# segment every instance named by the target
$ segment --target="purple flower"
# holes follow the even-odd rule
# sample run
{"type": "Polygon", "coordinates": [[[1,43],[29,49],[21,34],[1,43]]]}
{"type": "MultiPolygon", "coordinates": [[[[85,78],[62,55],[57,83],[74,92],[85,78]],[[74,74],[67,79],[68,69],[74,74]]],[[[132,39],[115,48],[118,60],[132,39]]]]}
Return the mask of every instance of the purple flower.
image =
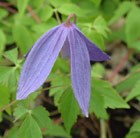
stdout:
{"type": "Polygon", "coordinates": [[[109,56],[103,52],[94,44],[83,35],[74,23],[71,23],[70,20],[73,16],[76,21],[75,17],[76,18],[74,14],[71,14],[68,18],[66,22],[53,28],[49,31],[41,36],[38,40],[34,45],[28,54],[22,70],[19,82],[17,96],[17,100],[25,99],[31,93],[37,90],[45,81],[50,73],[53,66],[58,56],[60,51],[62,50],[62,53],[63,57],[70,57],[71,65],[71,73],[72,85],[74,92],[74,94],[81,108],[84,115],[88,117],[88,110],[90,98],[90,91],[91,75],[90,60],[95,61],[104,61],[109,59],[109,56]]]}

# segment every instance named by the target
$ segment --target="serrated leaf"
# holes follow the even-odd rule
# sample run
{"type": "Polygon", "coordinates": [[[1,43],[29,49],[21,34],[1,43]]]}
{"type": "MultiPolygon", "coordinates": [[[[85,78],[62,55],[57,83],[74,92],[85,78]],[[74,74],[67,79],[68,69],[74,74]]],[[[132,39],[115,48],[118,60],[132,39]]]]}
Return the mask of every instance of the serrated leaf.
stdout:
{"type": "Polygon", "coordinates": [[[53,14],[53,9],[51,7],[47,5],[48,6],[46,6],[42,8],[38,11],[38,15],[41,19],[42,21],[46,21],[51,18],[51,17],[53,14]]]}
{"type": "Polygon", "coordinates": [[[74,13],[78,16],[82,17],[86,16],[86,13],[83,8],[82,11],[77,5],[69,3],[70,4],[62,4],[58,9],[59,12],[65,15],[71,15],[69,14],[74,13]]]}
{"type": "Polygon", "coordinates": [[[134,98],[138,96],[140,96],[140,80],[138,80],[131,91],[128,95],[126,99],[127,102],[134,98]]]}
{"type": "Polygon", "coordinates": [[[23,0],[25,1],[21,0],[17,0],[17,5],[20,16],[22,16],[25,11],[28,4],[29,0],[23,0]]]}
{"type": "Polygon", "coordinates": [[[80,109],[74,96],[73,92],[71,88],[68,88],[68,90],[67,88],[61,97],[59,103],[60,103],[59,105],[59,109],[61,113],[62,117],[64,121],[64,125],[68,133],[70,133],[70,130],[75,122],[76,122],[77,118],[77,117],[80,113],[80,109]]]}
{"type": "Polygon", "coordinates": [[[136,44],[136,43],[140,44],[137,42],[139,42],[140,34],[140,25],[139,27],[140,21],[140,9],[138,7],[134,7],[129,13],[126,19],[125,31],[127,43],[130,48],[134,48],[138,50],[140,50],[139,45],[136,44]]]}
{"type": "Polygon", "coordinates": [[[27,115],[19,130],[19,134],[18,137],[23,138],[36,138],[34,137],[38,138],[42,138],[41,130],[40,129],[37,123],[31,115],[29,115],[31,114],[27,115]]]}
{"type": "Polygon", "coordinates": [[[131,8],[133,3],[128,1],[127,1],[120,3],[120,4],[118,8],[115,12],[115,14],[111,19],[109,22],[109,25],[115,22],[121,17],[127,13],[131,8]]]}
{"type": "Polygon", "coordinates": [[[18,53],[17,48],[14,48],[14,49],[7,51],[4,53],[4,56],[15,64],[17,63],[17,62],[18,53]]]}
{"type": "Polygon", "coordinates": [[[104,106],[105,106],[104,103],[104,98],[99,92],[94,89],[95,90],[92,90],[90,101],[90,112],[94,112],[97,117],[99,118],[108,119],[108,115],[104,106]]]}
{"type": "Polygon", "coordinates": [[[37,122],[41,129],[45,131],[43,131],[44,133],[44,134],[52,136],[56,136],[69,137],[69,136],[64,130],[62,127],[57,125],[53,123],[51,119],[50,120],[48,111],[44,110],[46,109],[42,107],[38,107],[34,109],[33,109],[31,113],[34,118],[37,122]]]}
{"type": "Polygon", "coordinates": [[[105,20],[102,16],[100,16],[96,18],[93,24],[93,28],[95,28],[97,32],[101,34],[106,38],[107,38],[107,33],[109,30],[107,26],[107,24],[105,20]]]}
{"type": "Polygon", "coordinates": [[[27,112],[28,114],[28,109],[22,106],[19,106],[15,108],[14,112],[15,120],[17,120],[24,116],[24,114],[25,116],[27,112]]]}
{"type": "Polygon", "coordinates": [[[117,92],[111,85],[109,82],[101,80],[93,79],[92,82],[93,86],[94,86],[92,90],[93,90],[94,93],[94,90],[100,93],[104,98],[104,104],[105,108],[109,108],[108,107],[113,109],[116,108],[129,108],[129,106],[121,97],[117,92]]]}
{"type": "Polygon", "coordinates": [[[51,87],[52,87],[49,92],[50,97],[51,96],[54,96],[54,100],[56,106],[57,105],[59,104],[59,100],[66,88],[67,89],[70,85],[70,77],[68,76],[66,76],[66,74],[55,73],[51,73],[51,76],[50,74],[49,79],[53,79],[53,81],[51,83],[51,87]],[[64,76],[65,74],[65,78],[64,76]]]}
{"type": "Polygon", "coordinates": [[[50,126],[51,127],[50,125],[51,123],[51,121],[49,117],[49,113],[46,109],[45,111],[45,108],[44,108],[40,106],[41,107],[34,108],[31,112],[32,116],[33,116],[41,128],[46,128],[50,126]]]}
{"type": "Polygon", "coordinates": [[[23,54],[26,54],[32,46],[33,44],[33,40],[31,36],[32,36],[29,30],[24,26],[20,24],[16,24],[16,26],[15,24],[12,31],[14,39],[17,44],[21,50],[23,54]]]}

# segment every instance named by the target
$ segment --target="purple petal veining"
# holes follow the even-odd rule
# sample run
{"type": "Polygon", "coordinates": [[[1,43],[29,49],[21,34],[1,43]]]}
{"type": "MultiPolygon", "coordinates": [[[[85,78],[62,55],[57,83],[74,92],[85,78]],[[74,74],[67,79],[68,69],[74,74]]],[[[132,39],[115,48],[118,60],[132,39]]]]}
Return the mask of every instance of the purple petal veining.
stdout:
{"type": "Polygon", "coordinates": [[[108,55],[100,50],[98,47],[85,37],[81,31],[77,28],[75,24],[70,22],[70,19],[75,15],[73,14],[68,17],[68,18],[66,22],[60,25],[53,28],[49,31],[43,35],[39,39],[34,45],[26,56],[26,60],[23,66],[23,67],[20,78],[18,88],[17,95],[16,99],[19,100],[24,99],[30,94],[35,91],[44,83],[48,76],[55,62],[58,55],[59,55],[60,51],[62,52],[62,57],[66,58],[70,58],[71,66],[71,73],[72,85],[74,92],[74,94],[83,113],[87,118],[88,116],[88,110],[90,98],[91,73],[90,60],[97,61],[102,61],[110,59],[108,55]]]}
{"type": "Polygon", "coordinates": [[[41,86],[48,76],[52,68],[61,49],[63,45],[67,35],[67,28],[63,29],[65,28],[62,26],[58,26],[51,30],[47,33],[42,36],[35,44],[31,50],[27,58],[23,67],[23,68],[20,79],[19,84],[17,95],[17,99],[23,99],[27,97],[28,95],[36,90],[41,86]]]}
{"type": "Polygon", "coordinates": [[[71,60],[71,73],[72,85],[74,90],[74,94],[82,110],[84,115],[88,117],[88,109],[90,97],[90,76],[91,78],[90,69],[90,61],[88,51],[85,43],[80,37],[78,33],[73,29],[71,29],[69,35],[68,33],[68,38],[70,46],[71,60]]]}
{"type": "Polygon", "coordinates": [[[107,54],[102,51],[94,44],[88,39],[87,39],[81,31],[75,26],[76,30],[79,34],[80,36],[85,42],[88,49],[89,54],[91,62],[92,61],[105,61],[110,59],[110,58],[107,54]]]}

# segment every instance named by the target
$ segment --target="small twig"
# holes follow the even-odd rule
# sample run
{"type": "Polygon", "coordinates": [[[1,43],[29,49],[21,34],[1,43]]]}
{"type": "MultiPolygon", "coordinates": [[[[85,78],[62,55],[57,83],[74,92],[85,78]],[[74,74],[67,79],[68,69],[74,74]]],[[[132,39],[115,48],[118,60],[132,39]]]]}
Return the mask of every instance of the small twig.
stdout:
{"type": "Polygon", "coordinates": [[[123,67],[128,60],[132,52],[132,51],[130,48],[127,53],[122,59],[115,69],[112,74],[109,78],[108,80],[111,82],[113,81],[118,73],[123,67]]]}
{"type": "Polygon", "coordinates": [[[13,5],[11,3],[7,2],[0,2],[0,6],[2,6],[7,7],[13,5]]]}
{"type": "Polygon", "coordinates": [[[100,138],[107,138],[106,135],[106,127],[105,120],[101,119],[100,120],[100,131],[101,135],[100,133],[100,138]]]}
{"type": "Polygon", "coordinates": [[[41,23],[41,19],[39,18],[35,12],[31,7],[31,5],[30,7],[28,4],[27,9],[32,16],[36,22],[40,24],[41,23]]]}
{"type": "Polygon", "coordinates": [[[0,7],[2,7],[6,8],[9,12],[13,13],[17,13],[17,10],[14,9],[8,6],[11,6],[13,4],[6,2],[0,2],[0,7]]]}
{"type": "Polygon", "coordinates": [[[0,113],[1,112],[5,110],[17,102],[17,100],[15,100],[13,101],[7,105],[0,109],[0,113]]]}
{"type": "Polygon", "coordinates": [[[56,18],[59,24],[61,24],[62,23],[57,11],[54,11],[56,18]]]}

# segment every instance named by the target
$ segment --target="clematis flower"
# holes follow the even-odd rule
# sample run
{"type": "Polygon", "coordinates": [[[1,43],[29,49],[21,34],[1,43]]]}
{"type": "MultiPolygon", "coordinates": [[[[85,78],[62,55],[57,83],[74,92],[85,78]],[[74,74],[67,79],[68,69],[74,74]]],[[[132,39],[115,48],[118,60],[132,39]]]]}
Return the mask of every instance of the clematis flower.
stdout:
{"type": "Polygon", "coordinates": [[[109,56],[100,50],[98,47],[85,37],[75,24],[76,20],[76,18],[75,14],[71,14],[66,21],[66,22],[53,28],[46,33],[42,35],[34,45],[28,54],[22,70],[19,82],[17,94],[17,100],[25,99],[30,94],[38,89],[45,81],[50,73],[53,66],[61,50],[62,52],[63,57],[68,57],[70,58],[71,66],[71,77],[74,94],[83,113],[87,118],[88,116],[88,110],[90,98],[90,93],[91,73],[90,60],[95,61],[104,61],[109,59],[109,56]],[[74,18],[74,23],[69,22],[73,16],[74,18]]]}

